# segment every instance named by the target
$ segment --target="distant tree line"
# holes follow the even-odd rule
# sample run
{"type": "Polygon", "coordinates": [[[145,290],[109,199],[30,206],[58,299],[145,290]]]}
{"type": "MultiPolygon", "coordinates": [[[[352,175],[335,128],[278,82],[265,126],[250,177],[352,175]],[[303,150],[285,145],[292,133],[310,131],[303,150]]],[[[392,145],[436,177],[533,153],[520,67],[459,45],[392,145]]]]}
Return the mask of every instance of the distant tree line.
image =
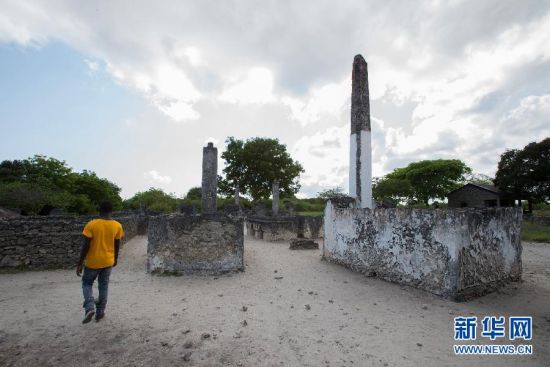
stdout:
{"type": "Polygon", "coordinates": [[[420,204],[428,206],[431,200],[439,199],[444,200],[447,194],[451,191],[459,187],[466,181],[467,177],[472,171],[464,162],[455,159],[451,160],[440,159],[436,160],[425,160],[411,163],[405,167],[396,169],[392,172],[380,178],[375,178],[373,184],[373,195],[377,202],[389,201],[393,204],[404,203],[408,205],[413,205],[420,204]]]}
{"type": "MultiPolygon", "coordinates": [[[[48,214],[51,209],[58,208],[70,213],[85,214],[95,213],[99,204],[105,200],[112,201],[115,210],[145,208],[156,211],[173,212],[182,204],[193,205],[200,209],[201,201],[201,187],[192,187],[183,198],[157,188],[151,188],[123,201],[119,194],[121,190],[116,184],[89,171],[75,172],[63,161],[39,155],[22,160],[6,160],[0,163],[0,207],[19,209],[29,214],[48,214]]],[[[468,182],[483,184],[494,184],[502,191],[531,203],[548,203],[550,199],[550,137],[539,142],[530,143],[522,149],[507,150],[501,155],[495,179],[483,174],[475,173],[462,161],[454,159],[425,160],[411,163],[405,167],[398,168],[385,176],[373,179],[373,196],[378,203],[389,201],[394,205],[425,206],[444,200],[449,192],[468,182]]],[[[282,206],[291,205],[299,212],[320,212],[327,199],[346,196],[341,187],[320,191],[316,198],[299,199],[294,196],[300,188],[299,175],[304,171],[301,164],[292,159],[285,146],[275,139],[261,138],[242,140],[231,137],[226,140],[226,150],[221,154],[226,164],[218,186],[219,197],[218,206],[222,207],[233,202],[236,188],[242,196],[240,204],[248,208],[260,202],[270,206],[271,186],[274,180],[279,180],[282,206]]]]}
{"type": "Polygon", "coordinates": [[[411,206],[421,205],[426,206],[437,200],[444,200],[449,192],[468,182],[485,185],[494,185],[502,192],[516,200],[527,200],[530,208],[535,203],[548,203],[550,199],[550,137],[538,142],[533,142],[521,149],[506,150],[500,157],[496,174],[494,179],[486,175],[473,172],[464,162],[455,159],[449,160],[440,159],[436,160],[425,160],[411,163],[405,167],[396,169],[383,177],[373,179],[373,195],[377,202],[389,201],[395,205],[399,204],[411,206]]]}
{"type": "Polygon", "coordinates": [[[550,202],[550,137],[538,142],[533,142],[527,145],[522,149],[514,149],[505,151],[501,156],[498,165],[498,169],[495,176],[495,183],[500,190],[512,194],[513,198],[527,200],[529,204],[530,211],[533,203],[546,203],[550,202]]]}
{"type": "Polygon", "coordinates": [[[115,184],[104,178],[98,177],[94,172],[86,170],[79,172],[75,172],[63,161],[40,155],[36,155],[27,159],[19,160],[6,160],[0,163],[0,207],[16,208],[28,214],[48,214],[54,207],[67,212],[82,214],[94,213],[101,202],[107,200],[111,201],[115,210],[122,209],[122,200],[120,196],[120,188],[115,184]]]}

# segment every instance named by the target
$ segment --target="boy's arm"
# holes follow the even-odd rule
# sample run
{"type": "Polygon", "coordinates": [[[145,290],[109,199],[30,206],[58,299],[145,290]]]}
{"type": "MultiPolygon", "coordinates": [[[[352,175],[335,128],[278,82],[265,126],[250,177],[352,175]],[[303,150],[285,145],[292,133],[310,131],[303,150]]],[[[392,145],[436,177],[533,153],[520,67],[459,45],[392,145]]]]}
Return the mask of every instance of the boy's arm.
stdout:
{"type": "Polygon", "coordinates": [[[120,239],[116,239],[114,240],[115,252],[115,261],[113,266],[116,266],[117,264],[121,240],[120,239]]]}
{"type": "Polygon", "coordinates": [[[82,246],[79,260],[76,271],[77,276],[81,276],[81,275],[83,268],[83,264],[90,247],[91,243],[91,238],[84,236],[84,242],[82,246]]]}

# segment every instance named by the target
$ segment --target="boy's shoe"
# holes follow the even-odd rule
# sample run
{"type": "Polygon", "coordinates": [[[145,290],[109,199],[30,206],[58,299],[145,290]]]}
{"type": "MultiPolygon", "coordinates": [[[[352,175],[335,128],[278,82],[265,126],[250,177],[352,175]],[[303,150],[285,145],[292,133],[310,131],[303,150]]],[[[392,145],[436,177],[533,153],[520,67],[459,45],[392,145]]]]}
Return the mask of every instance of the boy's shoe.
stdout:
{"type": "Polygon", "coordinates": [[[105,314],[103,313],[97,313],[95,316],[95,321],[98,322],[105,317],[105,314]]]}
{"type": "Polygon", "coordinates": [[[86,311],[85,316],[85,317],[82,322],[84,324],[89,323],[92,319],[95,313],[94,309],[89,311],[86,311]]]}

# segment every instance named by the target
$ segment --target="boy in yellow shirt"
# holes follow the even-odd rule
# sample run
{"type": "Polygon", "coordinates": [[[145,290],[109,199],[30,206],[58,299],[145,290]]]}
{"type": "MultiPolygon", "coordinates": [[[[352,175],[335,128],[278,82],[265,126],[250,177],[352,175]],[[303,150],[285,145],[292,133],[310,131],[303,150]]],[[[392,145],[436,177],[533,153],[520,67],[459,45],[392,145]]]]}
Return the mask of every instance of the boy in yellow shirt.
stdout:
{"type": "Polygon", "coordinates": [[[85,316],[82,322],[89,323],[95,314],[97,322],[105,316],[105,309],[107,302],[109,278],[112,268],[117,265],[118,256],[121,240],[124,235],[123,229],[121,224],[111,218],[112,210],[112,204],[109,202],[103,202],[100,206],[100,215],[98,219],[94,219],[87,223],[82,233],[85,238],[76,271],[79,277],[84,269],[82,280],[82,287],[84,299],[83,306],[85,310],[85,316]],[[98,278],[99,297],[96,303],[94,300],[93,293],[93,285],[96,278],[98,278]]]}

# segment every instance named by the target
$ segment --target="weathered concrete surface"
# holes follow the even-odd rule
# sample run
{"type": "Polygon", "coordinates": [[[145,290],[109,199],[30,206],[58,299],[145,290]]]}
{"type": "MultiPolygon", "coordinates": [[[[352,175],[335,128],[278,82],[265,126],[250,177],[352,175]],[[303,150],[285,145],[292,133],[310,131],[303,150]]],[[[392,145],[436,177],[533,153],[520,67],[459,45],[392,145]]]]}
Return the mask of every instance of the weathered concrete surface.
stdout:
{"type": "Polygon", "coordinates": [[[315,249],[319,249],[319,244],[309,239],[297,238],[295,239],[291,239],[289,249],[292,250],[304,250],[315,249]]]}
{"type": "Polygon", "coordinates": [[[171,214],[159,216],[150,219],[148,230],[147,267],[150,273],[219,273],[238,270],[244,270],[243,254],[244,250],[243,239],[243,218],[231,217],[222,213],[197,215],[171,214]]]}
{"type": "Polygon", "coordinates": [[[268,241],[284,241],[296,238],[321,238],[323,234],[323,221],[322,217],[310,217],[296,215],[292,216],[281,216],[277,217],[257,216],[250,216],[246,218],[247,233],[252,236],[258,239],[262,239],[268,241]]]}
{"type": "Polygon", "coordinates": [[[454,300],[462,300],[493,291],[506,282],[520,280],[522,271],[520,234],[521,210],[513,208],[435,210],[411,209],[335,209],[329,201],[325,210],[323,258],[342,264],[363,273],[397,283],[411,285],[454,300]]]}
{"type": "MultiPolygon", "coordinates": [[[[16,268],[32,270],[70,268],[76,266],[83,241],[82,231],[86,223],[97,217],[91,216],[20,216],[13,218],[0,218],[0,268],[16,268]]],[[[122,224],[125,234],[123,243],[141,232],[147,220],[147,215],[136,213],[114,213],[113,218],[122,224]]]]}

